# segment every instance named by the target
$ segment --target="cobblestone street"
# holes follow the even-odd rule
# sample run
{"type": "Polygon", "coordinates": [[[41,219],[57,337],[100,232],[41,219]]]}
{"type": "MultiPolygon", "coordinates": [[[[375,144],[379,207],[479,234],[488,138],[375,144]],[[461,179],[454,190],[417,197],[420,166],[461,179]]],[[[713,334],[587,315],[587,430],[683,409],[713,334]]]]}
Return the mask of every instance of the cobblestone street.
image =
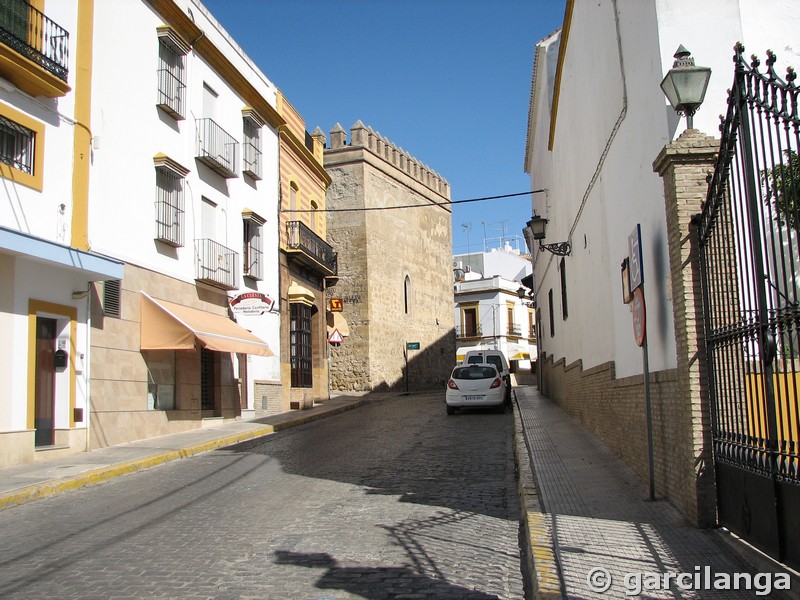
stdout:
{"type": "Polygon", "coordinates": [[[519,519],[515,484],[511,412],[501,415],[475,411],[446,417],[441,393],[385,399],[348,412],[233,447],[168,464],[86,488],[0,512],[4,543],[0,552],[0,595],[4,598],[174,598],[273,599],[394,598],[479,599],[524,597],[519,551],[519,519]]]}

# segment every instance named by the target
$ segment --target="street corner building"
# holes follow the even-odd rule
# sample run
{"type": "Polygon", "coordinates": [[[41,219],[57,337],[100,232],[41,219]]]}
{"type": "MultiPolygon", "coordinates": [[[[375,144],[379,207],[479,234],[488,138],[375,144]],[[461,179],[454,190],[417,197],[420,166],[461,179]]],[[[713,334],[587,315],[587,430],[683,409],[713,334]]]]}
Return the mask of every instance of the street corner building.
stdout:
{"type": "Polygon", "coordinates": [[[331,389],[347,391],[442,389],[454,362],[455,336],[453,316],[452,242],[450,186],[441,176],[359,120],[350,130],[350,135],[337,123],[329,133],[331,139],[324,152],[324,165],[332,180],[327,192],[328,236],[338,253],[338,283],[328,294],[328,300],[342,310],[330,319],[330,332],[337,331],[339,323],[346,323],[348,334],[342,343],[331,345],[331,389]]]}

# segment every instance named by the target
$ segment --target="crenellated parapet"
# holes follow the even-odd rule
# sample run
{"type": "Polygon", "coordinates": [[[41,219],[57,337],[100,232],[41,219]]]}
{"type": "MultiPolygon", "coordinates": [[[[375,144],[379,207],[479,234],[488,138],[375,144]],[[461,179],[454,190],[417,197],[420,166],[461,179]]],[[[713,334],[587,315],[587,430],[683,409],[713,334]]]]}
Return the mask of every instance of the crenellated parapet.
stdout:
{"type": "Polygon", "coordinates": [[[336,150],[346,148],[362,148],[396,168],[428,188],[447,198],[450,196],[450,187],[448,182],[432,169],[415,158],[392,142],[358,120],[350,129],[350,143],[347,142],[347,131],[338,123],[330,130],[330,150],[336,150]]]}

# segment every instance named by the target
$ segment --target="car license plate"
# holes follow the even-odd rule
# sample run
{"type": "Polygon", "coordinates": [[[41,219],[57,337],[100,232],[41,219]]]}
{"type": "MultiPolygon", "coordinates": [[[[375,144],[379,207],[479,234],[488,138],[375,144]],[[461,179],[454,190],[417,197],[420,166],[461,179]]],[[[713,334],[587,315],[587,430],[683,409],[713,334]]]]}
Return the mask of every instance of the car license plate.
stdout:
{"type": "Polygon", "coordinates": [[[480,395],[466,395],[463,397],[465,402],[475,402],[483,400],[484,397],[480,395]]]}

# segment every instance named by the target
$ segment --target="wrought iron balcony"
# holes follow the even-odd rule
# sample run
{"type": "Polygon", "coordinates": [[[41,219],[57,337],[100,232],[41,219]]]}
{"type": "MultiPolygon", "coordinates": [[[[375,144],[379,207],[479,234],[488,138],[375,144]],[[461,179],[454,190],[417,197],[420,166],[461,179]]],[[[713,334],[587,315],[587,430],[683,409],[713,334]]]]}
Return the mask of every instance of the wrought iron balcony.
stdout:
{"type": "Polygon", "coordinates": [[[332,247],[303,223],[299,221],[288,221],[287,226],[287,250],[301,263],[314,269],[322,275],[328,277],[338,275],[338,257],[332,247]]]}
{"type": "Polygon", "coordinates": [[[239,142],[229,134],[210,118],[197,119],[197,143],[196,158],[227,179],[238,177],[239,142]]]}
{"type": "Polygon", "coordinates": [[[482,330],[480,325],[474,326],[461,327],[456,326],[456,335],[457,339],[461,339],[482,337],[482,330]]]}
{"type": "Polygon", "coordinates": [[[24,0],[0,1],[0,42],[8,46],[24,57],[35,63],[65,83],[68,79],[69,47],[69,33],[24,0]]]}
{"type": "Polygon", "coordinates": [[[520,325],[514,324],[509,324],[508,329],[508,336],[515,337],[521,337],[522,333],[522,329],[520,325]]]}
{"type": "Polygon", "coordinates": [[[238,253],[210,239],[195,239],[196,266],[196,280],[228,290],[238,289],[238,253]]]}

